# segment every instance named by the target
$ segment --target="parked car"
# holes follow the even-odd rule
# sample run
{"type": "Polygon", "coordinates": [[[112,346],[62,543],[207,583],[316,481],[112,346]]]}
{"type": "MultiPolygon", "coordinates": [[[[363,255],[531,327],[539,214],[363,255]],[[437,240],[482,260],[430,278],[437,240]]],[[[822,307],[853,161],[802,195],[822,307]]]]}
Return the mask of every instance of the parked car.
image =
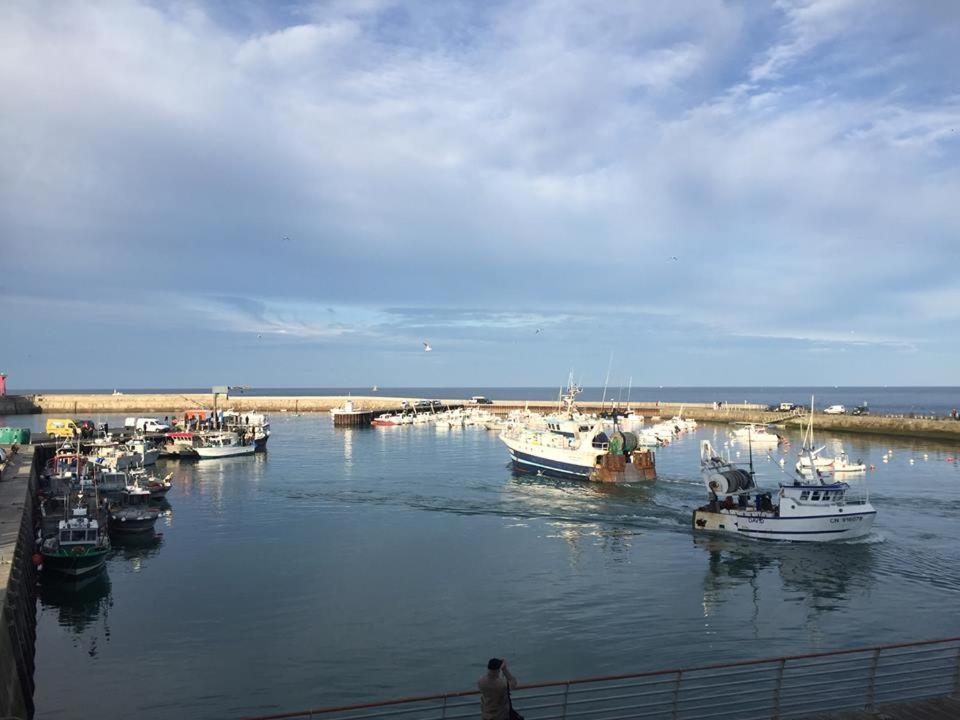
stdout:
{"type": "Polygon", "coordinates": [[[799,407],[796,403],[788,402],[781,402],[778,407],[778,410],[782,412],[791,412],[795,410],[799,407]]]}
{"type": "Polygon", "coordinates": [[[859,416],[862,415],[869,415],[870,413],[867,402],[863,402],[862,404],[858,406],[853,409],[851,414],[859,416]]]}
{"type": "Polygon", "coordinates": [[[846,414],[846,410],[844,406],[840,404],[836,404],[828,407],[823,410],[824,414],[839,415],[846,414]]]}
{"type": "Polygon", "coordinates": [[[76,420],[75,422],[80,431],[80,437],[84,439],[89,439],[94,437],[96,432],[96,425],[93,420],[76,420]]]}
{"type": "Polygon", "coordinates": [[[489,399],[484,396],[472,396],[469,403],[482,405],[493,404],[493,401],[489,399]]]}

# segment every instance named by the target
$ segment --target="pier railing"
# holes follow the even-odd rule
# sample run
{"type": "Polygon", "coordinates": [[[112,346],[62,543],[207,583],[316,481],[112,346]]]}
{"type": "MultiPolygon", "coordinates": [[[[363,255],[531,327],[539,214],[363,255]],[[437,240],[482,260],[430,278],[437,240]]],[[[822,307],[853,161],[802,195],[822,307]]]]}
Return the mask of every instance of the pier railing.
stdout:
{"type": "MultiPolygon", "coordinates": [[[[960,637],[666,670],[522,685],[512,693],[515,708],[528,720],[622,720],[637,718],[656,720],[799,720],[838,710],[871,709],[879,704],[960,695],[960,637]]],[[[325,720],[462,720],[479,718],[478,692],[474,690],[266,715],[248,720],[277,720],[289,718],[321,718],[325,720]]]]}

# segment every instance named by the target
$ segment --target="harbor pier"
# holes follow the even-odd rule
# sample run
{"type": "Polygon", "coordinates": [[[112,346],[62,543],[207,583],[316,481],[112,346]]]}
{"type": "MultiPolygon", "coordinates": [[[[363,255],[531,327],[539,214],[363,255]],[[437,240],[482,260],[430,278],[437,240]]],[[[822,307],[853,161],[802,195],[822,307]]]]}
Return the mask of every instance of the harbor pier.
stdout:
{"type": "MultiPolygon", "coordinates": [[[[105,414],[172,414],[195,409],[212,407],[212,394],[155,393],[143,394],[91,394],[49,394],[25,396],[18,407],[33,408],[27,411],[74,416],[105,414]]],[[[679,414],[701,422],[724,423],[743,422],[780,425],[800,430],[809,415],[801,409],[792,413],[769,411],[764,405],[745,403],[717,405],[713,403],[681,403],[641,400],[625,404],[582,401],[577,405],[586,412],[632,411],[647,418],[656,417],[668,418],[679,414]]],[[[952,443],[960,441],[960,422],[949,418],[911,417],[876,415],[857,416],[816,413],[814,419],[818,431],[914,438],[952,443]]],[[[400,410],[404,403],[410,405],[423,398],[409,397],[352,396],[257,396],[237,394],[219,402],[224,406],[239,411],[255,411],[267,413],[284,413],[327,412],[351,399],[364,409],[364,417],[370,416],[365,423],[358,421],[355,425],[367,424],[378,414],[400,410]]],[[[550,412],[557,408],[557,401],[515,399],[476,406],[498,415],[506,415],[512,410],[528,409],[539,412],[550,412]]],[[[438,399],[441,406],[455,407],[472,405],[463,398],[438,399]]]]}
{"type": "Polygon", "coordinates": [[[0,718],[28,718],[33,716],[34,656],[36,633],[36,592],[37,570],[32,561],[34,549],[34,530],[37,466],[41,453],[35,453],[33,446],[22,446],[14,453],[9,445],[4,447],[10,456],[0,475],[0,592],[2,596],[0,603],[0,718]]]}

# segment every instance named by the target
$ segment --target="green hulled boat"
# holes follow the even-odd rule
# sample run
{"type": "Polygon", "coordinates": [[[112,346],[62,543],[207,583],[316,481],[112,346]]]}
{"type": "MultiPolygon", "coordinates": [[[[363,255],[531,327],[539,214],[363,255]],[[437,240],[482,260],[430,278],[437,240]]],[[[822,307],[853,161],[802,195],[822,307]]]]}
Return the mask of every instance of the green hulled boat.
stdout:
{"type": "Polygon", "coordinates": [[[72,510],[72,517],[59,521],[57,534],[43,541],[41,548],[44,572],[53,572],[72,577],[79,577],[99,571],[105,564],[110,545],[108,536],[97,520],[87,516],[87,508],[75,506],[72,510]]]}

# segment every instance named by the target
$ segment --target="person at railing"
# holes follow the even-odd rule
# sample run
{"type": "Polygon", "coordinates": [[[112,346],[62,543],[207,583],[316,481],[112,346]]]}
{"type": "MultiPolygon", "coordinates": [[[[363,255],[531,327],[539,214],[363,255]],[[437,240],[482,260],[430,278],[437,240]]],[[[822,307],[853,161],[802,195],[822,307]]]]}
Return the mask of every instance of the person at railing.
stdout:
{"type": "Polygon", "coordinates": [[[482,720],[509,720],[510,706],[509,689],[515,689],[518,683],[515,677],[509,672],[505,659],[493,658],[488,661],[487,672],[478,682],[480,692],[482,720]]]}

